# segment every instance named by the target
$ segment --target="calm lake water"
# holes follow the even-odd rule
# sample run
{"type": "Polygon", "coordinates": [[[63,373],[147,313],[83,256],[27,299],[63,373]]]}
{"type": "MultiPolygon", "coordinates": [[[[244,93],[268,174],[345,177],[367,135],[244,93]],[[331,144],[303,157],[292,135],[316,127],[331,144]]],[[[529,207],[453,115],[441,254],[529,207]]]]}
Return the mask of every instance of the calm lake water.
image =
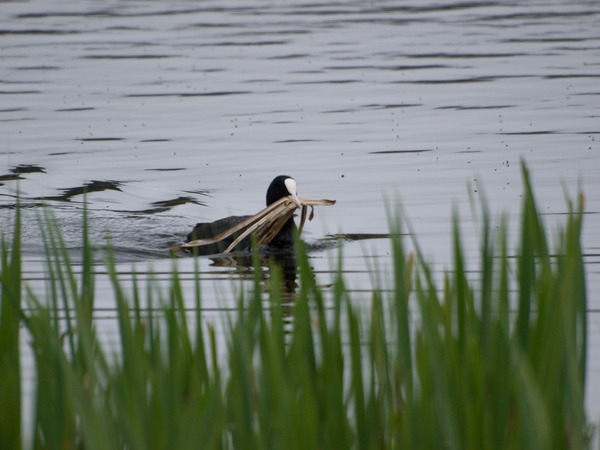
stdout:
{"type": "MultiPolygon", "coordinates": [[[[386,204],[401,203],[424,251],[440,272],[450,266],[451,213],[457,207],[472,268],[476,268],[477,242],[468,196],[485,192],[494,215],[507,214],[513,234],[517,232],[521,194],[520,159],[527,161],[540,206],[551,229],[565,219],[564,191],[574,198],[580,187],[586,196],[584,247],[589,297],[588,411],[593,422],[600,418],[600,117],[600,4],[592,1],[338,1],[59,1],[0,2],[0,228],[10,230],[18,190],[24,207],[24,271],[35,292],[44,290],[42,244],[37,218],[43,203],[51,206],[76,261],[80,243],[83,189],[87,185],[92,239],[101,246],[109,233],[125,281],[133,268],[143,276],[154,270],[166,284],[173,263],[166,249],[181,242],[196,222],[214,220],[230,214],[252,214],[263,208],[265,189],[274,175],[289,174],[297,180],[300,196],[337,199],[336,206],[317,208],[316,218],[305,227],[304,240],[317,242],[330,234],[371,235],[371,239],[347,241],[343,247],[344,267],[358,299],[370,286],[369,267],[374,264],[383,269],[390,264],[390,242],[379,237],[388,232],[386,204]]],[[[231,306],[245,272],[201,258],[200,269],[207,315],[231,306]]],[[[98,275],[98,319],[105,319],[107,335],[113,325],[114,306],[106,276],[98,275]]],[[[338,249],[313,252],[310,259],[322,284],[328,284],[338,249]]],[[[184,257],[176,262],[186,283],[193,284],[193,259],[184,257]]]]}

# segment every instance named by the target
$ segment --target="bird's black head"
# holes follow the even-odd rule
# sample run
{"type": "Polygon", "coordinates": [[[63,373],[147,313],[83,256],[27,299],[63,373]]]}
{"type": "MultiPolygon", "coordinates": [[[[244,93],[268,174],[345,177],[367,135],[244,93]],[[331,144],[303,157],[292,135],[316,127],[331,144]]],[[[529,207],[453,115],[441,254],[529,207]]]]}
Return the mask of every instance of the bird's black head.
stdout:
{"type": "Polygon", "coordinates": [[[271,183],[268,188],[266,196],[266,202],[267,206],[286,196],[290,196],[295,203],[299,204],[299,201],[297,200],[296,181],[292,177],[285,175],[280,175],[273,179],[271,183]]]}

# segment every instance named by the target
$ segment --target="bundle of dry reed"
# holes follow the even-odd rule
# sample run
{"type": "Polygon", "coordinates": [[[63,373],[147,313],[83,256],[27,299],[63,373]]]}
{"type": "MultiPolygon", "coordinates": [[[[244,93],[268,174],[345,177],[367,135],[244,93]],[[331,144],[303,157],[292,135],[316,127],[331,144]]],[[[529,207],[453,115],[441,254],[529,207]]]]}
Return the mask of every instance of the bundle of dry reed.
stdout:
{"type": "MultiPolygon", "coordinates": [[[[223,240],[236,233],[241,232],[237,238],[227,247],[224,253],[229,253],[245,238],[252,233],[256,236],[258,243],[262,245],[267,244],[277,235],[284,225],[293,215],[298,205],[288,197],[283,197],[259,212],[229,229],[211,238],[194,240],[171,248],[171,252],[175,252],[194,247],[212,244],[223,240]]],[[[299,234],[301,233],[307,216],[309,206],[311,210],[308,220],[312,220],[314,216],[314,206],[321,205],[327,206],[335,204],[335,200],[299,198],[302,209],[300,217],[299,234]]]]}

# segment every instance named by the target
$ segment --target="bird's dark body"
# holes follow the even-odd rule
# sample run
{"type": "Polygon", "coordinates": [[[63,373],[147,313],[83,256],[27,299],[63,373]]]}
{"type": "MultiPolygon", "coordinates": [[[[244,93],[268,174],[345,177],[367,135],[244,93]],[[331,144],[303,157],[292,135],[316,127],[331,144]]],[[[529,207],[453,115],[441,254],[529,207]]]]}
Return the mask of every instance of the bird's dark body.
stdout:
{"type": "MultiPolygon", "coordinates": [[[[194,228],[187,236],[187,242],[200,239],[212,238],[242,222],[252,216],[230,216],[213,222],[201,223],[197,223],[194,228]]],[[[218,242],[194,248],[199,252],[199,254],[205,255],[223,253],[227,248],[239,235],[239,232],[234,234],[218,242]]],[[[236,250],[242,250],[249,247],[250,241],[250,237],[246,237],[239,244],[236,250]]]]}
{"type": "MultiPolygon", "coordinates": [[[[213,222],[201,223],[197,223],[192,231],[187,236],[187,242],[200,239],[212,238],[242,222],[252,216],[230,216],[213,222]]],[[[273,252],[277,253],[293,250],[293,238],[295,226],[293,218],[290,218],[285,224],[277,235],[262,249],[268,253],[273,252]]],[[[288,176],[282,175],[275,178],[271,183],[267,191],[266,200],[267,206],[281,198],[295,193],[289,192],[287,185],[285,183],[286,180],[293,179],[288,176]]],[[[240,234],[235,232],[234,234],[216,243],[194,247],[194,251],[201,255],[207,255],[223,253],[227,248],[240,234]]],[[[251,237],[249,236],[240,241],[235,250],[240,251],[249,250],[251,242],[251,237]]]]}

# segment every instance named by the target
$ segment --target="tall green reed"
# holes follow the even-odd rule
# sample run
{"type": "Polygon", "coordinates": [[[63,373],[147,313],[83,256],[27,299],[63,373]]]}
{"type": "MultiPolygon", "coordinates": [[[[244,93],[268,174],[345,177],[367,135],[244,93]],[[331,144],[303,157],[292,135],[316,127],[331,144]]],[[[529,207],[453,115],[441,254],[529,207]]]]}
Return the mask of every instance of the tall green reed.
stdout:
{"type": "Polygon", "coordinates": [[[1,243],[0,304],[0,406],[0,441],[9,448],[17,450],[22,448],[21,435],[21,365],[19,344],[20,340],[21,306],[21,259],[20,210],[18,203],[15,215],[15,225],[13,233],[12,246],[10,250],[3,234],[1,243]]]}
{"type": "MultiPolygon", "coordinates": [[[[174,263],[170,288],[165,291],[150,281],[143,299],[136,279],[127,290],[109,254],[104,262],[111,279],[120,334],[117,348],[109,348],[98,339],[94,313],[94,267],[84,219],[84,244],[80,272],[76,273],[55,226],[46,226],[48,297],[40,301],[29,290],[25,300],[30,309],[22,308],[18,214],[12,250],[2,247],[1,374],[0,395],[14,411],[20,411],[19,324],[25,325],[36,359],[36,402],[32,447],[104,449],[191,448],[453,448],[457,449],[506,448],[586,448],[589,437],[584,408],[586,345],[586,297],[583,260],[580,243],[584,201],[569,203],[565,227],[557,232],[553,248],[537,209],[527,171],[523,168],[524,191],[519,249],[511,254],[504,220],[496,228],[483,201],[478,279],[469,276],[456,217],[453,232],[454,263],[440,283],[414,240],[414,253],[406,252],[400,220],[391,221],[392,286],[375,285],[368,306],[344,285],[342,252],[330,291],[320,288],[301,242],[297,245],[298,287],[291,304],[284,293],[281,270],[272,266],[265,282],[258,255],[254,255],[254,288],[240,295],[235,313],[222,315],[227,345],[219,348],[214,328],[203,317],[199,280],[191,293],[184,292],[174,263]]],[[[3,413],[2,436],[13,436],[14,448],[21,448],[20,438],[10,431],[20,427],[20,415],[3,413]]]]}

